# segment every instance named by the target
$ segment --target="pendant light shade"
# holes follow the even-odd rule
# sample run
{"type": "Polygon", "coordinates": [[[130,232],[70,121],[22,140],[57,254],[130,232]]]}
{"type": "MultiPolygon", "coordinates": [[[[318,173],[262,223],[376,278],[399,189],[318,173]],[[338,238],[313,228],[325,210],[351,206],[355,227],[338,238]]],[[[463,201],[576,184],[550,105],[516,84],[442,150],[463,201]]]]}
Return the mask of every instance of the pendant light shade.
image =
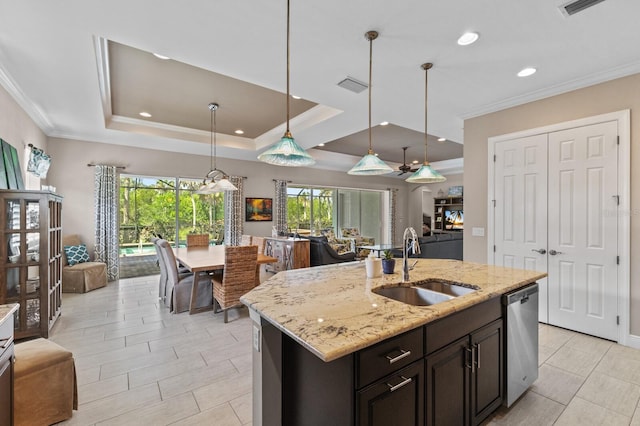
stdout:
{"type": "Polygon", "coordinates": [[[200,187],[195,193],[198,194],[210,194],[225,191],[234,191],[238,189],[228,180],[227,174],[216,168],[216,149],[217,145],[216,130],[216,112],[220,105],[211,102],[208,106],[211,113],[211,125],[210,148],[210,161],[211,167],[210,171],[206,174],[200,187]]]}
{"type": "Polygon", "coordinates": [[[314,165],[316,161],[302,148],[296,143],[289,129],[290,113],[290,1],[287,0],[287,45],[286,56],[287,58],[286,69],[286,130],[281,140],[258,156],[259,160],[273,165],[294,167],[314,165]]]}
{"type": "Polygon", "coordinates": [[[446,181],[445,177],[431,167],[427,158],[428,137],[427,128],[427,108],[428,70],[432,68],[433,64],[431,63],[426,63],[421,66],[425,73],[425,151],[425,156],[423,165],[413,174],[404,181],[411,183],[437,183],[446,181]]]}
{"type": "Polygon", "coordinates": [[[370,42],[369,57],[369,61],[368,114],[368,128],[369,146],[368,153],[352,168],[347,173],[351,175],[378,175],[391,173],[393,169],[375,155],[372,146],[371,108],[371,95],[372,73],[372,46],[373,42],[378,36],[378,32],[374,31],[369,31],[365,34],[365,38],[370,42]]]}

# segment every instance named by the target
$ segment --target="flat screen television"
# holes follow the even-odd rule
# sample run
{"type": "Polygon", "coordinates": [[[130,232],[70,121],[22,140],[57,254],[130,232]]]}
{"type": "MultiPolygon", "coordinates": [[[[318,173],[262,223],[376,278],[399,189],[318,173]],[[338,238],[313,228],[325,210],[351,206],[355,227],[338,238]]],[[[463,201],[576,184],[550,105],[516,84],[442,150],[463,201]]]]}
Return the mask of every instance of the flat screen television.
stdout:
{"type": "Polygon", "coordinates": [[[462,209],[451,209],[453,210],[446,209],[444,213],[444,230],[463,230],[464,226],[464,218],[462,209]]]}

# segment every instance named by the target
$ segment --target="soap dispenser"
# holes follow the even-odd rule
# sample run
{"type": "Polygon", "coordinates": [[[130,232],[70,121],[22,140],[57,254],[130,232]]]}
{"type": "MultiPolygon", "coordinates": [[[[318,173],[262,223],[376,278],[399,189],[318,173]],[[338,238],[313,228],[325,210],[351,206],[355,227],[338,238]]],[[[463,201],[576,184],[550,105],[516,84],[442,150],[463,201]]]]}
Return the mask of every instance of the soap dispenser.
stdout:
{"type": "Polygon", "coordinates": [[[382,264],[381,259],[376,257],[373,251],[371,251],[368,256],[365,260],[365,266],[367,278],[376,278],[381,276],[382,272],[382,264]]]}

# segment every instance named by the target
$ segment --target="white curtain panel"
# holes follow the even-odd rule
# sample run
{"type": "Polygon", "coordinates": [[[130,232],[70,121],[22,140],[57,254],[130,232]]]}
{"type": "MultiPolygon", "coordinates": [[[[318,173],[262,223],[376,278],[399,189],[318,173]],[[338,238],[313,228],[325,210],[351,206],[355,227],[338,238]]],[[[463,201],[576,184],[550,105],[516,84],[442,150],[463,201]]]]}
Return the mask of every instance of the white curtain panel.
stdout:
{"type": "Polygon", "coordinates": [[[110,282],[119,278],[119,247],[118,228],[119,182],[117,167],[104,165],[95,165],[95,260],[106,263],[107,267],[107,277],[110,282]]]}
{"type": "Polygon", "coordinates": [[[225,191],[224,195],[225,227],[225,245],[237,246],[240,242],[241,236],[243,232],[244,210],[244,206],[242,201],[244,198],[244,178],[237,176],[230,176],[229,181],[239,190],[235,191],[225,191]]]}
{"type": "Polygon", "coordinates": [[[274,224],[279,235],[284,235],[287,231],[287,195],[288,181],[274,179],[275,189],[275,198],[274,203],[275,211],[274,224]]]}

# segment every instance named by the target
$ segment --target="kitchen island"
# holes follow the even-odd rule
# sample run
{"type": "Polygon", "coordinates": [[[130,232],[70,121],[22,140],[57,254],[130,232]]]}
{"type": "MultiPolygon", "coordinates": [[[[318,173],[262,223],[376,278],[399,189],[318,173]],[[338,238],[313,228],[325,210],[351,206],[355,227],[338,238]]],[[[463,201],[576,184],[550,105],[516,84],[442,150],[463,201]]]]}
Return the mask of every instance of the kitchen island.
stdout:
{"type": "Polygon", "coordinates": [[[453,260],[419,259],[407,283],[401,283],[400,267],[396,267],[396,273],[378,278],[366,278],[364,261],[303,269],[279,273],[241,298],[249,308],[254,324],[254,420],[255,425],[332,425],[375,424],[372,418],[388,413],[396,417],[405,409],[418,424],[431,424],[435,424],[443,410],[438,411],[436,393],[438,381],[460,378],[466,400],[446,402],[451,407],[474,405],[473,393],[478,394],[477,385],[493,387],[492,391],[499,394],[486,403],[476,399],[476,415],[464,413],[464,423],[472,424],[498,407],[502,400],[504,362],[501,296],[535,282],[547,274],[453,260]],[[459,284],[476,290],[429,306],[414,306],[375,293],[379,288],[399,286],[406,287],[426,280],[434,280],[459,284]],[[481,370],[476,355],[478,339],[489,339],[491,346],[485,343],[481,370]],[[460,369],[467,365],[469,372],[460,369]]]}

